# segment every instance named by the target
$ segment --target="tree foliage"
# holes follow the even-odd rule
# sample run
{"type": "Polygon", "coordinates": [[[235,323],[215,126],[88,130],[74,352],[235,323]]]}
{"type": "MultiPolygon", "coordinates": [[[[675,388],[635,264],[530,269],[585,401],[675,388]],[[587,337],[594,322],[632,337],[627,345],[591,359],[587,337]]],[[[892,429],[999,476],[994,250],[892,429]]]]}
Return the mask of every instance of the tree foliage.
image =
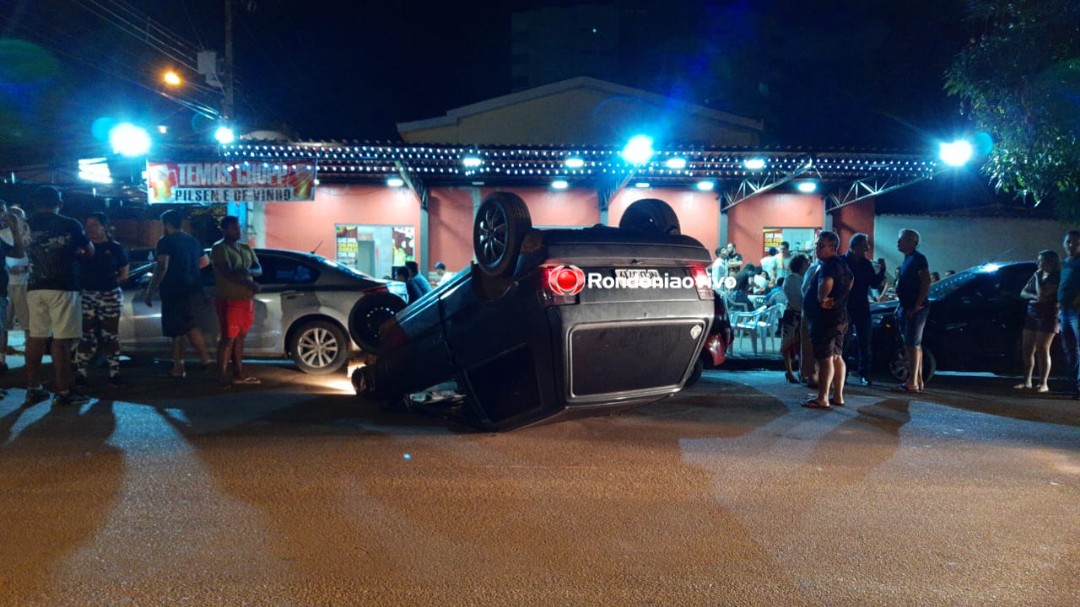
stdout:
{"type": "Polygon", "coordinates": [[[982,32],[956,58],[946,74],[945,91],[961,98],[964,108],[979,128],[989,133],[993,141],[984,169],[997,189],[1038,202],[1047,197],[1058,199],[1058,209],[1072,210],[1071,215],[1080,215],[1080,39],[1080,3],[1076,0],[969,0],[969,16],[982,32]]]}

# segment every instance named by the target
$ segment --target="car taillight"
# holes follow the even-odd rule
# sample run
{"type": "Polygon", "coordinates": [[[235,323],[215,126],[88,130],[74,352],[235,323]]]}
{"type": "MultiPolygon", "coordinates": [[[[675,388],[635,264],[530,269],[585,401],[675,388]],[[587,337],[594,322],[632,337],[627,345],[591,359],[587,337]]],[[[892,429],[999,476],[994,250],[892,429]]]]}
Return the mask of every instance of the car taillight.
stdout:
{"type": "Polygon", "coordinates": [[[378,293],[390,292],[386,285],[378,285],[363,290],[360,292],[364,295],[368,295],[378,293]]]}
{"type": "Polygon", "coordinates": [[[704,300],[714,299],[714,292],[711,284],[711,280],[709,274],[703,266],[695,265],[690,267],[699,299],[704,300]]]}
{"type": "Polygon", "coordinates": [[[538,276],[540,283],[538,290],[541,304],[546,306],[557,305],[568,305],[578,303],[578,295],[584,286],[585,275],[578,267],[565,265],[557,266],[542,266],[538,276]]]}

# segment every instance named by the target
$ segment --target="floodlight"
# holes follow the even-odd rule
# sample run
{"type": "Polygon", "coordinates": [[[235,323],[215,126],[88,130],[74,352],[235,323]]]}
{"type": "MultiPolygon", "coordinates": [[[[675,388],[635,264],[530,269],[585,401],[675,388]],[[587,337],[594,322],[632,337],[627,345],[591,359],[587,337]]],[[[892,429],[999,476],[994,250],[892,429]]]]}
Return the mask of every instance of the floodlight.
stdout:
{"type": "Polygon", "coordinates": [[[651,137],[644,135],[637,135],[632,137],[623,149],[621,155],[623,159],[632,164],[638,165],[647,163],[651,158],[654,152],[653,147],[653,141],[651,137]]]}
{"type": "Polygon", "coordinates": [[[973,148],[970,142],[963,140],[958,140],[950,143],[942,143],[940,146],[939,157],[947,166],[958,167],[965,165],[971,158],[973,154],[973,148]]]}
{"type": "Polygon", "coordinates": [[[233,143],[235,140],[235,133],[232,128],[222,125],[215,130],[214,137],[219,144],[226,145],[233,143]]]}
{"type": "Polygon", "coordinates": [[[130,123],[121,123],[110,130],[108,137],[113,152],[129,157],[146,155],[152,146],[152,141],[146,130],[130,123]]]}

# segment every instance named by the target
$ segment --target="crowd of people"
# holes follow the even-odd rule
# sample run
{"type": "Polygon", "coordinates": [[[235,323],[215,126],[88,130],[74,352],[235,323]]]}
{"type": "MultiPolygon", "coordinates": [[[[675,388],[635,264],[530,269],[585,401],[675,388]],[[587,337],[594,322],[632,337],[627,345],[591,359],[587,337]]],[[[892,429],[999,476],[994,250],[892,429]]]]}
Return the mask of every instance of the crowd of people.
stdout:
{"type": "MultiPolygon", "coordinates": [[[[900,339],[905,350],[906,380],[891,389],[904,393],[923,392],[922,336],[929,314],[929,286],[942,278],[930,269],[928,260],[918,249],[921,238],[917,231],[903,228],[897,237],[897,250],[905,256],[892,281],[888,280],[884,258],[872,263],[868,235],[857,233],[851,237],[846,253],[839,255],[840,241],[836,232],[821,231],[816,241],[814,258],[801,254],[787,256],[788,242],[779,249],[770,249],[759,267],[747,263],[732,280],[724,281],[729,275],[732,244],[719,249],[711,270],[714,284],[727,291],[731,303],[749,302],[750,294],[770,293],[762,305],[784,302],[785,309],[780,322],[781,350],[787,382],[802,383],[817,391],[802,404],[807,408],[826,409],[844,405],[844,386],[849,380],[865,386],[872,386],[871,301],[897,299],[896,318],[900,339]],[[786,271],[773,282],[767,268],[774,269],[776,256],[783,260],[786,271]],[[766,285],[756,285],[752,278],[766,273],[766,285]],[[858,366],[848,375],[847,360],[853,360],[858,366]]],[[[1065,259],[1052,250],[1039,252],[1037,269],[1019,295],[1027,302],[1022,334],[1023,381],[1014,388],[1045,393],[1050,391],[1051,345],[1059,332],[1066,357],[1072,399],[1080,400],[1080,229],[1066,233],[1063,244],[1065,259]]],[[[949,269],[946,278],[956,273],[949,269]]]]}
{"type": "MultiPolygon", "coordinates": [[[[80,405],[89,399],[74,388],[89,384],[91,363],[99,353],[106,363],[110,385],[121,385],[119,326],[124,296],[120,285],[128,278],[129,262],[125,248],[111,238],[109,217],[102,213],[90,213],[82,222],[60,214],[61,200],[58,190],[43,186],[35,192],[32,214],[0,201],[0,248],[8,262],[0,267],[0,315],[6,320],[0,333],[0,373],[7,371],[8,332],[17,326],[26,333],[25,347],[27,391],[24,407],[52,397],[54,405],[80,405]],[[47,347],[52,360],[54,388],[52,395],[43,385],[40,371],[47,347]]],[[[157,244],[153,280],[145,295],[145,303],[152,307],[155,291],[160,295],[162,333],[171,339],[173,359],[169,377],[185,378],[184,354],[189,344],[195,349],[205,370],[217,369],[219,379],[224,385],[260,383],[258,379],[245,373],[243,365],[244,340],[254,321],[254,296],[260,289],[255,279],[262,271],[253,249],[240,241],[241,233],[238,217],[228,216],[220,221],[222,237],[211,250],[217,289],[214,303],[220,327],[216,362],[210,355],[197,321],[207,313],[200,271],[210,263],[199,242],[182,230],[183,214],[172,209],[162,215],[164,234],[157,244]]]]}

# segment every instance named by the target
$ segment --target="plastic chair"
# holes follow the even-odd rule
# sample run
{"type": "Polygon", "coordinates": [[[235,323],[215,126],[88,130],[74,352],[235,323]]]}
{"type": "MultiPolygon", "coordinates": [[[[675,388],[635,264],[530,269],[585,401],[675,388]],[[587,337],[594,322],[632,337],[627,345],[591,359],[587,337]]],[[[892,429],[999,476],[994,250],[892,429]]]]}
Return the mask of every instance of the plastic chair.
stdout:
{"type": "Polygon", "coordinates": [[[758,353],[758,340],[761,333],[760,326],[768,307],[762,306],[753,311],[743,312],[736,312],[731,314],[731,320],[734,336],[738,338],[741,346],[744,337],[750,336],[752,350],[755,355],[758,353]]]}

